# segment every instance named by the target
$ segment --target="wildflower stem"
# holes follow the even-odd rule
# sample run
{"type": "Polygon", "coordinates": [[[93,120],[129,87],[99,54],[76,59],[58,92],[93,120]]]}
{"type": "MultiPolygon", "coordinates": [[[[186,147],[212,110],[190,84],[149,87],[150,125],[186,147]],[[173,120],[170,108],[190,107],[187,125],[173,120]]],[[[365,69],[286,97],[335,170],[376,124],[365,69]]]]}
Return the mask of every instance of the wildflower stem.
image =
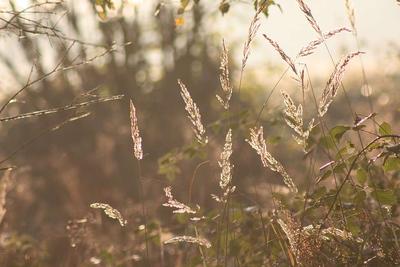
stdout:
{"type": "Polygon", "coordinates": [[[141,174],[141,161],[139,160],[137,160],[138,171],[139,191],[139,195],[142,208],[142,214],[144,225],[145,240],[146,248],[146,264],[148,264],[149,258],[149,246],[148,242],[147,223],[147,217],[145,205],[144,196],[144,189],[141,174]]]}

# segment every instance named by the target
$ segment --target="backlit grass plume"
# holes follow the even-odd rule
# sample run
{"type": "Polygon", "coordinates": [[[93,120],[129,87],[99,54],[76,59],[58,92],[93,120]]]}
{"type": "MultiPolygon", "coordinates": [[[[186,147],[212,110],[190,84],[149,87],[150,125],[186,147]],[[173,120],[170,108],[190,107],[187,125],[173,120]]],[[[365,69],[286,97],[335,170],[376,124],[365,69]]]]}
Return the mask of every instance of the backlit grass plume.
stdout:
{"type": "Polygon", "coordinates": [[[205,128],[202,123],[199,109],[196,104],[193,100],[191,96],[186,87],[180,79],[178,79],[178,83],[180,87],[181,91],[181,95],[185,103],[185,108],[188,113],[188,117],[190,120],[192,124],[192,128],[199,143],[204,144],[208,143],[208,138],[206,135],[205,128]]]}
{"type": "Polygon", "coordinates": [[[283,178],[284,183],[288,186],[291,191],[297,193],[298,190],[292,179],[288,174],[280,162],[279,162],[268,152],[263,134],[263,128],[262,126],[258,128],[256,127],[250,129],[250,140],[246,140],[250,145],[260,156],[263,166],[268,168],[273,171],[279,173],[283,178]]]}
{"type": "Polygon", "coordinates": [[[297,74],[298,73],[293,60],[289,57],[275,41],[271,39],[265,34],[263,34],[264,38],[269,42],[280,55],[283,60],[287,63],[295,74],[297,74]]]}
{"type": "Polygon", "coordinates": [[[225,45],[224,41],[223,40],[222,46],[222,50],[220,66],[220,76],[219,76],[221,87],[223,92],[223,96],[216,95],[217,99],[223,106],[226,110],[229,108],[229,103],[232,96],[233,88],[230,82],[229,67],[228,51],[225,45]]]}
{"type": "Polygon", "coordinates": [[[302,0],[297,0],[298,3],[301,10],[304,14],[306,18],[309,22],[310,24],[318,34],[322,35],[321,30],[318,24],[313,16],[311,12],[311,10],[306,3],[302,0]]]}
{"type": "Polygon", "coordinates": [[[204,247],[209,248],[211,247],[211,243],[207,240],[203,238],[198,237],[186,236],[176,236],[178,237],[174,237],[164,242],[166,244],[176,243],[181,242],[197,244],[201,246],[206,246],[204,247]]]}
{"type": "Polygon", "coordinates": [[[7,169],[6,171],[5,169],[3,176],[0,181],[0,225],[2,221],[3,220],[7,210],[5,206],[6,206],[6,198],[11,182],[11,169],[7,169]]]}
{"type": "Polygon", "coordinates": [[[167,187],[163,189],[167,198],[168,199],[166,203],[163,204],[163,206],[168,207],[174,208],[173,213],[184,214],[182,213],[191,214],[196,214],[196,211],[191,208],[188,206],[180,202],[173,198],[172,191],[171,187],[167,187]]]}
{"type": "Polygon", "coordinates": [[[127,222],[122,216],[120,212],[116,209],[112,207],[108,204],[102,203],[94,203],[90,204],[90,207],[96,209],[102,209],[106,215],[110,218],[118,220],[121,226],[125,226],[127,223],[127,222]]]}
{"type": "Polygon", "coordinates": [[[350,32],[352,31],[344,27],[343,27],[328,32],[323,35],[323,37],[321,37],[313,41],[312,41],[307,45],[301,49],[299,53],[298,52],[298,57],[304,57],[310,55],[314,52],[316,48],[326,40],[334,36],[339,33],[344,32],[350,32]]]}
{"type": "Polygon", "coordinates": [[[131,130],[131,134],[134,146],[134,154],[137,159],[140,160],[143,158],[142,141],[139,130],[137,117],[136,114],[136,109],[131,99],[130,102],[130,112],[131,130]]]}
{"type": "Polygon", "coordinates": [[[223,191],[223,196],[221,197],[215,196],[217,195],[212,195],[213,198],[218,202],[226,202],[227,196],[235,190],[235,186],[231,186],[232,176],[232,170],[234,166],[230,163],[230,158],[232,154],[232,131],[230,128],[226,136],[225,141],[224,147],[222,152],[220,155],[220,159],[218,163],[222,170],[221,171],[219,185],[220,187],[223,191]]]}
{"type": "Polygon", "coordinates": [[[296,134],[292,136],[298,144],[303,146],[304,152],[307,146],[307,142],[310,133],[314,125],[314,118],[310,121],[306,129],[304,128],[303,115],[303,108],[300,103],[297,107],[294,103],[289,94],[284,91],[280,91],[284,100],[285,107],[284,112],[284,118],[287,125],[294,130],[296,134]]]}
{"type": "Polygon", "coordinates": [[[230,158],[232,153],[232,131],[230,128],[225,138],[225,142],[223,150],[220,156],[219,166],[223,169],[222,170],[220,177],[220,182],[219,184],[222,189],[226,188],[230,183],[232,179],[232,170],[233,166],[230,162],[230,158]]]}
{"type": "Polygon", "coordinates": [[[265,7],[265,4],[259,7],[256,12],[249,26],[247,38],[244,45],[243,52],[242,61],[241,72],[242,74],[246,66],[250,53],[250,46],[258,31],[260,26],[260,15],[265,7]]]}
{"type": "MultiPolygon", "coordinates": [[[[173,196],[171,187],[164,188],[165,194],[167,198],[167,202],[162,205],[168,207],[174,208],[173,213],[180,214],[187,214],[192,215],[197,213],[197,211],[186,205],[176,200],[173,196]]],[[[180,242],[196,244],[200,246],[204,246],[207,248],[211,248],[211,243],[207,240],[198,236],[196,231],[196,237],[184,235],[182,236],[177,236],[163,242],[165,244],[180,243],[180,242]]],[[[191,217],[190,220],[194,222],[201,220],[204,217],[191,217]]],[[[197,205],[198,209],[201,208],[197,205]]]]}
{"type": "Polygon", "coordinates": [[[323,117],[327,112],[330,105],[337,94],[338,89],[343,77],[346,67],[349,63],[351,59],[363,52],[354,52],[344,57],[337,63],[333,72],[330,77],[324,90],[322,94],[318,108],[319,117],[323,117]]]}

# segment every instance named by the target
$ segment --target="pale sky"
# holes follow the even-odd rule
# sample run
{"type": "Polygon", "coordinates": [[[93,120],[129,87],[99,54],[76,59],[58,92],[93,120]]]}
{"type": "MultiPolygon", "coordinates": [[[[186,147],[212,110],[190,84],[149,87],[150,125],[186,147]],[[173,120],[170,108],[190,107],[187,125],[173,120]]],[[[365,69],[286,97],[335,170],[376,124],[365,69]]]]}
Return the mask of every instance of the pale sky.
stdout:
{"type": "MultiPolygon", "coordinates": [[[[387,59],[390,51],[399,50],[400,44],[400,7],[395,0],[350,0],[354,7],[359,38],[361,42],[361,50],[367,52],[363,57],[367,69],[390,68],[390,63],[387,59]],[[381,63],[385,56],[385,63],[383,67],[381,63]]],[[[274,6],[270,10],[270,15],[268,19],[262,17],[260,30],[252,46],[252,53],[248,62],[248,69],[256,68],[260,69],[267,65],[275,64],[283,68],[287,66],[260,34],[265,33],[282,47],[289,56],[294,56],[305,44],[317,38],[317,35],[310,26],[299,8],[296,0],[276,0],[282,7],[283,12],[274,6]]],[[[218,12],[219,0],[201,0],[209,14],[204,21],[205,25],[204,30],[219,37],[214,41],[219,42],[223,37],[228,47],[232,48],[231,55],[239,64],[241,58],[243,44],[247,37],[248,26],[254,14],[254,9],[249,0],[243,1],[235,1],[229,13],[223,16],[218,12]]],[[[350,28],[345,9],[344,0],[304,0],[310,7],[316,20],[324,32],[345,26],[350,28]]],[[[351,33],[341,33],[327,41],[336,61],[347,51],[356,51],[355,41],[351,33]]],[[[130,2],[125,13],[127,17],[138,15],[142,21],[148,21],[148,17],[154,14],[155,0],[125,0],[130,2]]],[[[305,61],[315,67],[315,71],[325,74],[331,70],[325,67],[329,58],[323,47],[305,61]]],[[[75,10],[83,16],[89,7],[78,0],[64,0],[68,3],[75,2],[75,10]]],[[[16,49],[8,38],[3,38],[0,47],[2,52],[16,49]]],[[[92,17],[81,16],[85,27],[94,23],[92,17]]],[[[85,41],[90,41],[97,35],[90,32],[88,36],[84,37],[85,41]]],[[[17,0],[21,7],[28,4],[29,0],[17,0]]],[[[0,7],[8,4],[8,0],[0,0],[0,7]]],[[[187,12],[183,16],[188,17],[186,21],[190,21],[191,12],[187,12]]],[[[178,5],[178,0],[164,1],[178,5]]],[[[13,55],[18,57],[18,53],[12,53],[13,55]]],[[[186,27],[190,25],[182,25],[186,27]]]]}
{"type": "MultiPolygon", "coordinates": [[[[354,6],[359,39],[361,43],[361,50],[366,52],[364,59],[367,65],[371,67],[376,64],[377,58],[386,57],[393,47],[400,48],[400,7],[395,0],[351,0],[354,6]]],[[[276,8],[271,8],[269,19],[263,19],[258,37],[254,44],[255,49],[252,61],[255,65],[261,62],[281,61],[279,57],[260,35],[265,33],[279,44],[289,56],[294,56],[301,47],[318,37],[299,9],[297,1],[293,0],[278,1],[282,7],[283,13],[276,8]]],[[[325,32],[344,26],[351,28],[347,18],[344,0],[306,0],[312,11],[314,16],[321,28],[325,32]]],[[[245,39],[247,30],[244,23],[249,24],[255,11],[245,5],[237,4],[228,15],[223,18],[215,18],[221,26],[220,32],[228,42],[232,42],[245,39]]],[[[338,58],[344,53],[343,49],[351,51],[357,50],[353,36],[349,33],[341,33],[329,40],[329,46],[334,54],[334,57],[338,58]]],[[[321,48],[310,60],[315,63],[327,57],[325,50],[321,48]]]]}

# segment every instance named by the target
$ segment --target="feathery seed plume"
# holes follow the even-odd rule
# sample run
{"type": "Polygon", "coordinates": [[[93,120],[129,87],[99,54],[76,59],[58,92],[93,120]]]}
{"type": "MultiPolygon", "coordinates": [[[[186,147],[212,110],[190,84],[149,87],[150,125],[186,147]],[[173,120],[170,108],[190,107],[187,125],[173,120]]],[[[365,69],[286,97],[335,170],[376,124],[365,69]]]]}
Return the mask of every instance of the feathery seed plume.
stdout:
{"type": "Polygon", "coordinates": [[[262,126],[257,129],[257,127],[250,129],[250,140],[246,140],[250,145],[260,156],[263,166],[268,168],[273,171],[279,173],[283,178],[284,183],[288,186],[291,191],[297,193],[298,190],[291,177],[287,173],[282,164],[277,161],[267,150],[266,143],[263,134],[263,128],[262,126]]]}
{"type": "Polygon", "coordinates": [[[6,213],[6,198],[11,182],[11,177],[10,172],[11,174],[11,169],[7,169],[6,171],[5,169],[3,176],[0,181],[0,225],[6,213]]]}
{"type": "Polygon", "coordinates": [[[201,246],[206,246],[204,247],[209,248],[211,247],[211,243],[207,240],[203,238],[194,237],[190,236],[176,236],[178,237],[174,237],[164,242],[164,244],[168,244],[180,242],[192,243],[197,244],[201,246]]]}
{"type": "Polygon", "coordinates": [[[118,220],[121,226],[125,226],[127,223],[127,222],[122,216],[120,212],[116,209],[112,207],[108,204],[102,203],[94,203],[90,204],[90,207],[96,209],[102,209],[106,215],[110,218],[118,220]]]}
{"type": "Polygon", "coordinates": [[[263,5],[260,5],[255,14],[251,22],[248,30],[248,34],[247,39],[244,45],[242,61],[241,72],[243,72],[246,66],[248,58],[250,54],[250,48],[251,44],[257,33],[260,26],[260,21],[259,23],[260,18],[259,16],[263,10],[265,8],[266,4],[261,4],[263,5]]]}
{"type": "Polygon", "coordinates": [[[263,34],[264,38],[271,44],[280,55],[283,60],[288,64],[295,74],[297,74],[297,70],[294,63],[292,59],[288,56],[287,55],[276,42],[271,39],[265,34],[263,34]]]}
{"type": "Polygon", "coordinates": [[[219,184],[222,189],[225,189],[230,183],[232,179],[232,170],[233,166],[230,162],[230,158],[232,153],[232,131],[233,130],[229,129],[228,133],[227,133],[223,150],[220,156],[220,161],[218,161],[219,165],[222,169],[222,171],[220,177],[220,182],[219,184]]]}
{"type": "Polygon", "coordinates": [[[280,91],[284,100],[285,107],[284,114],[284,118],[287,125],[294,130],[297,135],[292,135],[298,144],[302,145],[304,150],[306,149],[307,143],[308,138],[311,131],[314,126],[314,119],[311,120],[307,128],[308,129],[304,129],[303,116],[303,109],[300,103],[297,108],[289,94],[284,91],[280,91]]]}
{"type": "Polygon", "coordinates": [[[344,57],[337,63],[333,72],[330,77],[324,90],[322,94],[318,109],[319,115],[321,118],[325,115],[329,107],[336,95],[340,84],[342,80],[344,72],[346,67],[349,63],[351,59],[360,54],[364,52],[358,52],[351,53],[344,57]]]}
{"type": "Polygon", "coordinates": [[[321,35],[321,30],[319,26],[316,21],[311,12],[311,10],[306,3],[302,0],[297,0],[298,3],[301,10],[304,14],[312,27],[313,27],[316,32],[321,35]]]}
{"type": "Polygon", "coordinates": [[[165,189],[164,187],[165,194],[168,199],[167,203],[164,203],[163,206],[174,208],[176,209],[172,212],[174,213],[178,213],[197,214],[195,213],[197,212],[188,206],[174,199],[174,198],[171,191],[172,191],[171,187],[166,187],[165,189]]]}
{"type": "Polygon", "coordinates": [[[220,159],[218,162],[219,165],[222,169],[220,176],[220,178],[219,185],[222,190],[224,190],[223,195],[220,197],[213,194],[211,195],[213,199],[214,199],[218,202],[226,202],[229,194],[234,192],[236,188],[235,186],[231,186],[232,176],[232,170],[234,166],[231,164],[230,159],[232,152],[232,131],[230,128],[225,138],[225,142],[223,150],[220,155],[220,159]]]}
{"type": "Polygon", "coordinates": [[[219,78],[220,78],[220,82],[223,92],[224,96],[222,97],[218,95],[216,95],[218,101],[222,104],[225,109],[229,109],[229,102],[232,96],[233,88],[231,84],[230,85],[229,69],[228,64],[229,66],[228,51],[226,47],[223,39],[222,51],[220,67],[220,71],[221,71],[219,78]]]}
{"type": "Polygon", "coordinates": [[[316,48],[326,40],[341,32],[346,31],[346,32],[350,32],[352,31],[344,27],[343,27],[341,28],[336,29],[324,34],[323,37],[320,38],[311,42],[306,46],[302,48],[298,54],[298,57],[304,57],[309,55],[313,53],[316,48]]]}
{"type": "Polygon", "coordinates": [[[178,83],[180,87],[181,91],[181,95],[185,103],[185,109],[188,113],[188,117],[191,121],[193,130],[197,139],[199,143],[204,144],[208,143],[208,138],[205,134],[205,128],[202,123],[201,121],[201,117],[199,109],[196,104],[193,100],[188,91],[186,87],[180,79],[178,79],[178,83]]]}
{"type": "Polygon", "coordinates": [[[131,130],[131,134],[134,146],[134,154],[137,159],[140,160],[143,158],[142,141],[139,130],[135,107],[131,99],[130,101],[130,110],[131,130]]]}

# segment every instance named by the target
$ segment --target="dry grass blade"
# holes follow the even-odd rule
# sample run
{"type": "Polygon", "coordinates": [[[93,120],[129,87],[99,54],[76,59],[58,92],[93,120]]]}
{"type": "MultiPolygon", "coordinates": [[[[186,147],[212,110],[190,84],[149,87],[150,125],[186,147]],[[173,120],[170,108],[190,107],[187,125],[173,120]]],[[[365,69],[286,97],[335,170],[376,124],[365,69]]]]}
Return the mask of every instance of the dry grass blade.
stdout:
{"type": "Polygon", "coordinates": [[[267,41],[271,44],[280,55],[283,60],[287,63],[296,75],[298,74],[298,73],[293,60],[286,54],[276,42],[271,39],[265,34],[263,34],[263,35],[267,41]]]}
{"type": "Polygon", "coordinates": [[[319,26],[316,21],[311,12],[311,10],[306,3],[302,0],[297,0],[298,3],[301,10],[304,14],[312,27],[313,27],[316,32],[321,35],[321,30],[319,26]]]}
{"type": "Polygon", "coordinates": [[[180,87],[181,91],[181,95],[185,103],[185,109],[188,113],[188,116],[192,124],[192,127],[196,137],[199,143],[204,144],[208,143],[208,138],[205,134],[205,128],[202,123],[199,109],[196,104],[193,100],[191,96],[186,87],[180,79],[178,79],[178,83],[180,87]]]}
{"type": "Polygon", "coordinates": [[[282,96],[284,100],[285,107],[284,114],[284,118],[287,125],[294,130],[297,135],[293,135],[293,136],[297,143],[303,146],[304,151],[306,151],[307,142],[310,133],[314,125],[314,119],[311,120],[307,128],[304,130],[303,113],[303,109],[300,103],[297,107],[289,94],[288,95],[285,91],[281,91],[282,96]]]}
{"type": "Polygon", "coordinates": [[[198,245],[203,246],[207,248],[209,248],[211,247],[211,243],[207,240],[203,238],[194,237],[190,236],[176,236],[178,237],[174,237],[164,242],[164,244],[168,244],[182,242],[198,244],[198,245]]]}
{"type": "Polygon", "coordinates": [[[130,112],[131,130],[131,134],[134,146],[134,154],[137,159],[137,160],[141,160],[143,157],[142,143],[142,139],[140,135],[137,118],[136,113],[136,109],[131,99],[130,102],[130,112]]]}
{"type": "Polygon", "coordinates": [[[313,53],[316,48],[326,40],[341,32],[346,31],[346,32],[350,32],[352,31],[344,27],[337,29],[324,34],[323,37],[320,38],[311,42],[306,46],[302,48],[298,54],[299,57],[302,57],[307,56],[313,53]]]}
{"type": "Polygon", "coordinates": [[[182,213],[190,214],[196,214],[196,211],[191,208],[188,206],[180,202],[173,198],[172,191],[171,187],[166,187],[164,189],[166,197],[168,198],[167,203],[164,203],[163,206],[168,207],[175,208],[175,210],[173,210],[173,214],[174,213],[184,214],[182,213]]]}
{"type": "Polygon", "coordinates": [[[224,95],[223,97],[216,95],[218,101],[222,104],[225,109],[229,109],[229,103],[232,96],[233,88],[230,82],[229,71],[229,66],[228,51],[225,45],[225,43],[223,40],[220,68],[221,73],[220,74],[219,79],[220,77],[220,82],[224,95]]]}
{"type": "Polygon", "coordinates": [[[20,114],[13,116],[0,118],[0,123],[9,121],[29,118],[53,114],[70,110],[78,109],[83,107],[87,107],[93,104],[101,103],[118,100],[122,99],[125,95],[117,95],[115,96],[100,98],[84,102],[73,104],[61,107],[54,108],[42,110],[39,110],[31,112],[20,114]]]}
{"type": "Polygon", "coordinates": [[[328,110],[329,107],[336,95],[340,84],[342,80],[346,67],[349,63],[351,59],[358,55],[364,52],[354,52],[344,57],[337,63],[333,72],[331,75],[323,92],[321,98],[318,108],[318,112],[320,117],[324,116],[328,110]]]}
{"type": "Polygon", "coordinates": [[[352,6],[350,0],[345,0],[345,4],[347,15],[351,25],[352,29],[355,34],[357,33],[356,29],[355,14],[354,8],[352,6]]]}
{"type": "Polygon", "coordinates": [[[288,186],[291,191],[297,193],[298,191],[297,187],[280,162],[277,161],[267,150],[266,143],[263,134],[263,127],[258,127],[260,128],[254,127],[256,128],[250,129],[250,140],[246,140],[250,145],[260,156],[263,166],[268,168],[275,172],[279,173],[283,178],[284,183],[288,186]]]}
{"type": "Polygon", "coordinates": [[[96,209],[102,209],[106,215],[110,218],[118,220],[121,226],[125,226],[127,223],[127,222],[122,216],[120,212],[116,209],[112,207],[108,204],[102,203],[94,203],[90,204],[90,207],[96,209]]]}
{"type": "Polygon", "coordinates": [[[3,176],[0,181],[0,224],[1,224],[7,211],[5,205],[6,207],[6,198],[9,188],[11,184],[11,168],[10,168],[6,170],[5,169],[3,176]]]}

